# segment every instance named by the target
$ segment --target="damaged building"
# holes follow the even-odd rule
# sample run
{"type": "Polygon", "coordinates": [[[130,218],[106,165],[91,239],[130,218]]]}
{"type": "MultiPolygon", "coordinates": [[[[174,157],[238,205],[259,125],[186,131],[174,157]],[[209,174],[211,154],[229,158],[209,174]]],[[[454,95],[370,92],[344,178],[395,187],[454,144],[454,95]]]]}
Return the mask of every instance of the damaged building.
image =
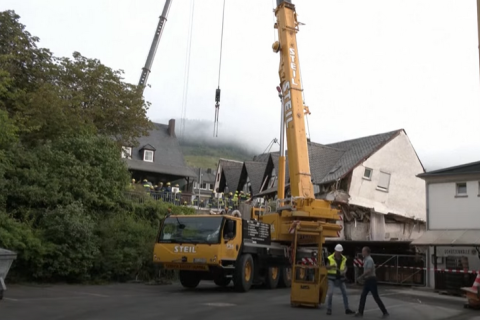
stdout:
{"type": "MultiPolygon", "coordinates": [[[[341,221],[343,228],[339,238],[330,238],[329,241],[342,242],[354,241],[358,243],[367,242],[393,242],[407,249],[412,240],[417,238],[426,230],[425,197],[425,182],[416,175],[426,172],[405,131],[401,129],[385,133],[329,144],[321,144],[308,141],[310,164],[316,198],[331,200],[343,198],[341,221]]],[[[216,187],[222,192],[227,183],[230,191],[244,190],[248,184],[254,197],[275,198],[278,184],[278,152],[257,155],[253,160],[243,165],[238,161],[221,160],[217,169],[216,187]],[[255,181],[256,188],[251,189],[251,181],[255,181]],[[264,172],[259,172],[258,168],[264,168],[264,172]]],[[[287,156],[286,175],[286,194],[289,194],[288,161],[287,156]]]]}

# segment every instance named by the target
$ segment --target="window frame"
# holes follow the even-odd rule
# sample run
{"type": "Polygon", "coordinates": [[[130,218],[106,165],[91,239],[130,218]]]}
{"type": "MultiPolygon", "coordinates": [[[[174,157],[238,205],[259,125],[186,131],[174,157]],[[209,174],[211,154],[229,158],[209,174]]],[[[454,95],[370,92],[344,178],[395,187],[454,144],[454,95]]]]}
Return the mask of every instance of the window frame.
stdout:
{"type": "Polygon", "coordinates": [[[455,185],[455,197],[458,198],[463,198],[468,197],[468,186],[467,182],[456,182],[455,185]],[[459,185],[464,185],[465,187],[465,193],[459,193],[459,185]]]}
{"type": "Polygon", "coordinates": [[[364,172],[362,177],[363,179],[371,181],[372,179],[373,173],[373,169],[368,167],[364,167],[364,172]],[[365,174],[368,170],[370,173],[369,177],[365,176],[365,174]]]}
{"type": "Polygon", "coordinates": [[[154,151],[152,150],[144,150],[143,155],[143,161],[148,162],[154,162],[154,151]],[[150,154],[150,152],[152,157],[151,160],[147,160],[146,157],[147,153],[150,154]]]}

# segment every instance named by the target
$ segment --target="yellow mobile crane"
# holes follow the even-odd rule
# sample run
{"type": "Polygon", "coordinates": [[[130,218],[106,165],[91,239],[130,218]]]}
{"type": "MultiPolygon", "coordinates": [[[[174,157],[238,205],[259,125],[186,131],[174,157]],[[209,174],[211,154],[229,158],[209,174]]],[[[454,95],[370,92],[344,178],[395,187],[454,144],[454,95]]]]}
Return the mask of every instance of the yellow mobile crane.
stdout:
{"type": "Polygon", "coordinates": [[[179,270],[180,283],[187,288],[194,288],[203,280],[213,280],[218,286],[226,286],[233,280],[235,290],[244,292],[249,290],[253,284],[265,284],[271,288],[277,287],[280,281],[285,286],[291,286],[291,304],[317,306],[325,300],[327,286],[324,250],[322,246],[326,237],[336,237],[341,228],[335,221],[339,219],[338,212],[329,201],[315,199],[310,170],[304,115],[309,112],[302,99],[302,90],[296,38],[298,26],[294,4],[287,0],[277,0],[275,27],[278,31],[279,40],[273,44],[273,50],[280,54],[279,76],[282,96],[281,154],[277,212],[260,214],[256,220],[258,212],[253,210],[248,220],[229,215],[168,216],[162,223],[154,249],[153,260],[168,269],[179,270]],[[284,138],[285,134],[287,139],[291,196],[286,199],[284,195],[285,155],[284,138]]]}

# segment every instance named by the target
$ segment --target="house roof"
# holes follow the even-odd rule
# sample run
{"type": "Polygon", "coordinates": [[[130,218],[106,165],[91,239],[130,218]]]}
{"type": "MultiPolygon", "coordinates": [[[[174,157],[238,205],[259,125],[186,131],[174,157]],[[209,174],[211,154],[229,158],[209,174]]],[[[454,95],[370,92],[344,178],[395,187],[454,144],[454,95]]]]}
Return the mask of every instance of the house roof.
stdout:
{"type": "Polygon", "coordinates": [[[475,174],[480,174],[480,161],[474,162],[460,165],[446,168],[423,173],[416,176],[422,178],[448,176],[454,175],[475,174]]]}
{"type": "MultiPolygon", "coordinates": [[[[313,180],[315,184],[322,184],[338,180],[342,178],[357,166],[404,130],[401,129],[393,131],[330,144],[321,144],[312,142],[308,142],[310,168],[313,180]]],[[[279,152],[274,152],[270,154],[278,176],[278,164],[279,152]]],[[[255,157],[254,160],[260,161],[266,158],[265,153],[255,157]]],[[[286,168],[286,172],[287,182],[289,176],[288,159],[287,155],[286,168]]]]}
{"type": "Polygon", "coordinates": [[[233,160],[221,159],[219,161],[219,165],[224,174],[226,183],[230,190],[237,190],[241,175],[243,167],[243,162],[233,160]]]}
{"type": "Polygon", "coordinates": [[[263,179],[267,165],[267,162],[247,161],[246,160],[245,165],[246,171],[251,183],[252,193],[255,194],[259,192],[262,184],[263,183],[263,179]]]}
{"type": "Polygon", "coordinates": [[[153,123],[153,129],[149,130],[149,135],[138,138],[138,146],[132,148],[132,159],[127,159],[125,160],[129,168],[135,170],[184,177],[195,177],[196,175],[194,171],[185,165],[183,154],[178,141],[174,134],[172,135],[169,134],[169,125],[157,123],[153,123]],[[142,160],[141,151],[147,145],[155,150],[154,162],[148,162],[142,160]]]}
{"type": "MultiPolygon", "coordinates": [[[[339,151],[343,150],[343,153],[333,165],[328,172],[321,180],[316,180],[320,183],[326,183],[337,180],[343,177],[362,162],[403,131],[403,129],[393,131],[375,135],[324,145],[327,147],[333,148],[339,151]]],[[[337,155],[333,155],[329,153],[325,154],[319,153],[322,158],[326,155],[333,158],[337,155]]]]}

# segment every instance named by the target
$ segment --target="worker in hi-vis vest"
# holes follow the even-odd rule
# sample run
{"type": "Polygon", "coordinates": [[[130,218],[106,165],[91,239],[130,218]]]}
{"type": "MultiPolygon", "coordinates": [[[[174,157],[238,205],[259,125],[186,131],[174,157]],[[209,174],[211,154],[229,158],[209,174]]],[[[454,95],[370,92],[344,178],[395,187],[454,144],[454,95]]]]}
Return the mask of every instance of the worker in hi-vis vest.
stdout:
{"type": "Polygon", "coordinates": [[[327,294],[327,315],[332,315],[332,300],[334,289],[335,287],[339,287],[341,291],[343,298],[344,305],[346,314],[355,314],[349,307],[347,294],[346,290],[345,279],[346,281],[345,275],[347,270],[346,263],[346,257],[342,255],[343,249],[342,245],[338,244],[335,247],[335,252],[329,256],[328,255],[327,268],[328,289],[327,294]]]}

